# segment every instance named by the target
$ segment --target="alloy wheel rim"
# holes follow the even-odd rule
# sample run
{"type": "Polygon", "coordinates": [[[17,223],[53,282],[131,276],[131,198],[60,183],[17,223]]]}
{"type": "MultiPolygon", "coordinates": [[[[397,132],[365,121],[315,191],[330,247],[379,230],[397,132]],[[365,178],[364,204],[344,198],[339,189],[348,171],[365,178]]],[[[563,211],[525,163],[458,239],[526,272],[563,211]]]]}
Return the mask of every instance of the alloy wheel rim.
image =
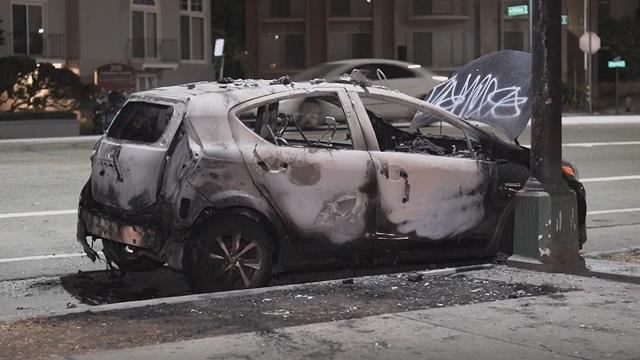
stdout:
{"type": "Polygon", "coordinates": [[[218,235],[214,240],[211,248],[208,254],[209,269],[212,271],[214,279],[222,282],[225,287],[232,287],[237,284],[245,288],[249,287],[258,275],[259,270],[262,268],[263,260],[262,252],[257,241],[250,239],[246,239],[240,230],[228,235],[218,235]]]}

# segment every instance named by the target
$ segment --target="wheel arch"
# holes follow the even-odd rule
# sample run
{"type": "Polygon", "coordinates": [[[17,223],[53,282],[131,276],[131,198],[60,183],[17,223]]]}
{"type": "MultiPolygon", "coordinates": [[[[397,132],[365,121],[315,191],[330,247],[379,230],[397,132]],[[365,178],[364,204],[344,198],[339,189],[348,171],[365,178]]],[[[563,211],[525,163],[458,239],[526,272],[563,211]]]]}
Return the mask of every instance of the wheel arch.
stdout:
{"type": "Polygon", "coordinates": [[[273,249],[273,265],[279,264],[280,250],[283,244],[282,239],[286,238],[287,235],[284,224],[278,215],[272,210],[263,208],[254,204],[246,202],[239,202],[225,206],[212,206],[202,209],[200,213],[190,228],[189,233],[196,231],[208,221],[220,215],[224,215],[233,214],[247,217],[255,221],[263,227],[267,232],[272,241],[273,249]]]}

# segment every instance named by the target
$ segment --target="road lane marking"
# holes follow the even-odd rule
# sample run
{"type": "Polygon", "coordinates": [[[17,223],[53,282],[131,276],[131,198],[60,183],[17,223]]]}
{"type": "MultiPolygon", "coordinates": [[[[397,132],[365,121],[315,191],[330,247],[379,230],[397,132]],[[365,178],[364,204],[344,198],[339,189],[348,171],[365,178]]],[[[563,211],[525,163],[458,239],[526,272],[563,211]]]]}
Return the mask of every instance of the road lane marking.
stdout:
{"type": "Polygon", "coordinates": [[[562,146],[567,147],[587,147],[610,146],[619,146],[636,145],[640,145],[640,141],[624,141],[622,142],[603,142],[581,143],[567,143],[562,145],[562,146]]]}
{"type": "MultiPolygon", "coordinates": [[[[18,257],[12,258],[0,258],[0,263],[9,263],[25,261],[32,261],[41,260],[56,259],[73,258],[86,256],[86,253],[64,253],[62,254],[41,255],[37,256],[18,257]]],[[[102,255],[101,250],[98,254],[102,255]]]]}
{"type": "Polygon", "coordinates": [[[640,179],[640,175],[630,175],[628,176],[618,176],[608,177],[588,178],[580,179],[580,182],[583,183],[606,182],[611,181],[636,180],[640,179]]]}
{"type": "MultiPolygon", "coordinates": [[[[565,143],[561,145],[564,147],[580,147],[589,148],[593,147],[612,146],[623,146],[636,145],[640,145],[640,141],[624,141],[620,142],[602,142],[580,143],[565,143]]],[[[522,146],[529,147],[530,149],[531,145],[529,144],[523,144],[522,146]]]]}
{"type": "Polygon", "coordinates": [[[611,214],[624,213],[635,212],[639,212],[640,208],[628,208],[626,209],[615,209],[607,210],[595,211],[591,211],[587,212],[587,215],[596,215],[611,214]]]}
{"type": "Polygon", "coordinates": [[[15,218],[29,217],[44,216],[63,215],[76,214],[78,209],[71,209],[69,210],[54,210],[50,211],[28,212],[22,212],[10,213],[0,214],[0,219],[15,218]]]}

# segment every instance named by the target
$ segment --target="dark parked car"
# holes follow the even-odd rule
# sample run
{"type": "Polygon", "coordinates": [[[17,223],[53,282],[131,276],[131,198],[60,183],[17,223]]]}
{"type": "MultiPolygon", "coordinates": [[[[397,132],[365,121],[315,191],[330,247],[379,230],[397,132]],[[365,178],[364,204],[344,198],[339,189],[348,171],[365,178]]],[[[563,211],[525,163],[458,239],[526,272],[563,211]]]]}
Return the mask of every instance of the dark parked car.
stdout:
{"type": "MultiPolygon", "coordinates": [[[[491,257],[501,251],[509,253],[513,230],[513,196],[528,177],[529,150],[461,119],[447,111],[397,91],[354,83],[297,83],[245,80],[226,83],[198,83],[133,93],[92,153],[92,174],[81,194],[79,207],[78,240],[92,259],[97,255],[90,241],[102,240],[106,260],[124,270],[143,271],[167,265],[183,272],[194,291],[256,287],[266,285],[272,274],[323,259],[370,259],[421,258],[433,260],[491,257]],[[367,107],[386,103],[438,118],[439,125],[407,130],[413,117],[391,124],[367,107]],[[298,123],[305,114],[279,111],[294,108],[286,104],[310,98],[332,109],[320,128],[302,128],[298,123]]],[[[578,193],[580,228],[585,229],[584,189],[575,177],[565,173],[568,184],[578,193]]]]}

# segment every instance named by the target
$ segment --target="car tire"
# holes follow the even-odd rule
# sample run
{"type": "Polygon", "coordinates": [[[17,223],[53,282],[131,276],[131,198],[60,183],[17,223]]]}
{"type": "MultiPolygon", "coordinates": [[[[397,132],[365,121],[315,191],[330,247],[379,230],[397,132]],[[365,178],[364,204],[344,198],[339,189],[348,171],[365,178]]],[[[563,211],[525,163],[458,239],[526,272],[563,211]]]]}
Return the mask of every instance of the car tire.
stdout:
{"type": "Polygon", "coordinates": [[[144,272],[156,270],[162,267],[164,264],[140,253],[124,244],[105,239],[102,239],[104,255],[108,264],[115,264],[119,270],[134,272],[144,272]]]}
{"type": "Polygon", "coordinates": [[[272,268],[273,248],[271,239],[261,224],[253,219],[243,215],[237,214],[217,216],[196,229],[189,237],[185,245],[183,257],[183,271],[187,282],[192,290],[197,293],[252,288],[266,286],[270,280],[272,268]]]}

